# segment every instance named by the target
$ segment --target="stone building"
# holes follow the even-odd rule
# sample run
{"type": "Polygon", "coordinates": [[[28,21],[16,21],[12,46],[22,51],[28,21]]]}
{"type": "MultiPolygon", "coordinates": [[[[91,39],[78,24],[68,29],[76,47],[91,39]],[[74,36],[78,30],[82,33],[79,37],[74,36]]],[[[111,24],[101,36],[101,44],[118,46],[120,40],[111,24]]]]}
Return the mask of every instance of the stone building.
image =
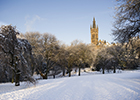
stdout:
{"type": "Polygon", "coordinates": [[[96,46],[98,43],[98,26],[96,26],[96,22],[94,17],[93,20],[93,24],[94,25],[90,26],[91,38],[91,43],[95,44],[96,46]]]}
{"type": "Polygon", "coordinates": [[[96,24],[95,18],[93,18],[93,25],[90,26],[91,38],[91,44],[95,44],[97,48],[108,47],[106,46],[116,45],[114,44],[110,44],[105,40],[99,40],[98,37],[98,26],[96,24]]]}

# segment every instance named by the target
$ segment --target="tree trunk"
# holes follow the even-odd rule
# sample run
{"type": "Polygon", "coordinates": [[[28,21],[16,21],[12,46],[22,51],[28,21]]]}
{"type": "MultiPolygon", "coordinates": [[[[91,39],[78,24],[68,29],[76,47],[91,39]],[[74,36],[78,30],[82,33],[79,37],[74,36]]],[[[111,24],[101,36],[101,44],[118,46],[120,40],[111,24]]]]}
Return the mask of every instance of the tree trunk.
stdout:
{"type": "Polygon", "coordinates": [[[80,75],[81,67],[79,67],[79,77],[80,75]]]}
{"type": "Polygon", "coordinates": [[[42,78],[44,79],[48,79],[48,72],[47,74],[46,72],[45,77],[42,78]]]}
{"type": "Polygon", "coordinates": [[[54,79],[55,79],[56,71],[54,71],[53,78],[54,79]]]}
{"type": "Polygon", "coordinates": [[[33,73],[31,73],[33,77],[34,71],[34,66],[35,65],[31,64],[31,71],[33,73]]]}
{"type": "MultiPolygon", "coordinates": [[[[12,57],[11,67],[15,68],[14,63],[14,55],[13,54],[15,53],[12,54],[11,52],[11,57],[12,55],[11,59],[12,57]]],[[[14,82],[15,72],[14,68],[13,70],[12,74],[13,72],[12,77],[12,84],[14,82]]],[[[14,52],[14,50],[12,51],[14,52]]]]}
{"type": "Polygon", "coordinates": [[[55,78],[55,73],[53,76],[54,80],[55,78]]]}
{"type": "Polygon", "coordinates": [[[49,70],[47,66],[47,68],[46,73],[44,78],[42,79],[48,79],[48,74],[49,70]]]}
{"type": "Polygon", "coordinates": [[[19,83],[20,75],[21,74],[16,73],[15,86],[20,86],[20,81],[19,83]]]}
{"type": "Polygon", "coordinates": [[[12,74],[12,84],[14,81],[14,74],[15,74],[13,69],[12,74]]]}
{"type": "Polygon", "coordinates": [[[69,71],[69,77],[71,77],[71,71],[69,71]]]}
{"type": "Polygon", "coordinates": [[[46,76],[48,76],[46,72],[45,76],[40,70],[38,70],[40,75],[41,75],[43,79],[47,79],[48,77],[46,76]]]}
{"type": "Polygon", "coordinates": [[[63,76],[65,76],[65,68],[63,68],[63,76]]]}
{"type": "Polygon", "coordinates": [[[103,68],[103,73],[102,71],[103,75],[105,73],[104,70],[104,65],[103,68]]]}
{"type": "Polygon", "coordinates": [[[114,69],[113,73],[116,73],[116,67],[114,65],[114,69]]]}

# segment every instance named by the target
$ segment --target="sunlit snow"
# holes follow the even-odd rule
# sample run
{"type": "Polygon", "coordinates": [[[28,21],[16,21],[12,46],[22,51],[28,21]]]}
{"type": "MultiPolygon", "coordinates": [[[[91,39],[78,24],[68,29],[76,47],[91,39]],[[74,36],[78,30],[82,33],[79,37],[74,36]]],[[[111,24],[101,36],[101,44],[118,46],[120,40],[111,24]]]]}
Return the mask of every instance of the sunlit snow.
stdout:
{"type": "Polygon", "coordinates": [[[82,76],[79,77],[79,76],[61,78],[44,80],[39,80],[36,86],[30,85],[26,83],[22,82],[21,85],[22,86],[17,87],[13,86],[15,85],[11,83],[4,83],[0,84],[0,100],[140,100],[140,72],[139,70],[137,71],[123,71],[122,73],[110,74],[105,74],[85,73],[83,72],[82,76]]]}

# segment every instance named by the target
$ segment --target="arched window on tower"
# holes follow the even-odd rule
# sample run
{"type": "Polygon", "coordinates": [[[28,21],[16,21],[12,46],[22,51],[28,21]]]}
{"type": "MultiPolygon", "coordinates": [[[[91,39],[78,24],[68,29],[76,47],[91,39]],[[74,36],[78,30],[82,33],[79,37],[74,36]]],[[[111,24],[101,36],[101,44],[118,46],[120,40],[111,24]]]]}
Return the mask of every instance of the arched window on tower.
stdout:
{"type": "Polygon", "coordinates": [[[92,36],[93,40],[95,38],[95,34],[93,34],[92,36]]]}
{"type": "Polygon", "coordinates": [[[98,36],[98,34],[96,34],[96,39],[98,36]]]}
{"type": "Polygon", "coordinates": [[[95,41],[96,40],[92,40],[93,44],[95,41]]]}

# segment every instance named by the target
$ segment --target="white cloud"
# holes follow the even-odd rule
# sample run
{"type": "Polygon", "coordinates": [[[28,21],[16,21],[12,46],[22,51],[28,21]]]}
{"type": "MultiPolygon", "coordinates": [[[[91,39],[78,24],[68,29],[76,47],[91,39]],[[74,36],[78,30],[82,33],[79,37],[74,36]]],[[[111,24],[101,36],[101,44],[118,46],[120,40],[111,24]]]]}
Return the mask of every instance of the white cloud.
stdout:
{"type": "Polygon", "coordinates": [[[37,15],[36,15],[33,17],[31,18],[28,14],[26,17],[25,15],[26,24],[25,22],[26,30],[26,31],[30,31],[33,30],[33,25],[37,22],[35,21],[40,21],[44,20],[44,19],[37,15]]]}

